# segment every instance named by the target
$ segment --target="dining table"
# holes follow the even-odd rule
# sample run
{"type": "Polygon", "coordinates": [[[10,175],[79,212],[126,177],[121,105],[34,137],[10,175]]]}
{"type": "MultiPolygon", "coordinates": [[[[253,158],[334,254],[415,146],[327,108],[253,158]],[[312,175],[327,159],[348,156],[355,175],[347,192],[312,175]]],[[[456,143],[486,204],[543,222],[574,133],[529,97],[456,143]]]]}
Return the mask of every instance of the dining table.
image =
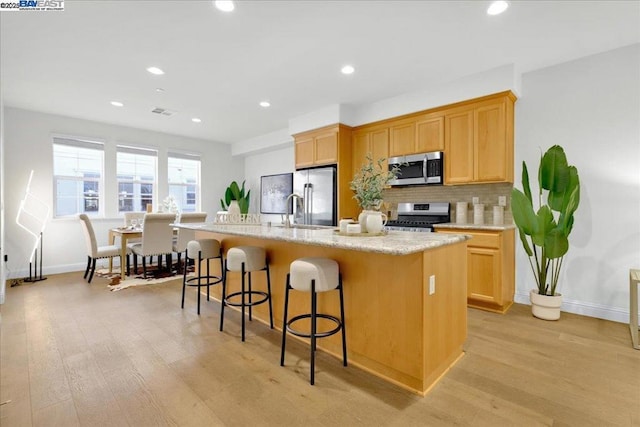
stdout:
{"type": "MultiPolygon", "coordinates": [[[[120,242],[121,246],[120,251],[120,268],[121,280],[125,280],[126,270],[125,263],[127,252],[127,244],[130,239],[142,238],[143,231],[141,227],[131,226],[125,226],[123,227],[117,227],[109,229],[109,241],[111,245],[115,245],[115,241],[117,237],[120,237],[120,242]]],[[[113,259],[110,257],[109,266],[109,271],[112,271],[113,265],[113,259]]]]}

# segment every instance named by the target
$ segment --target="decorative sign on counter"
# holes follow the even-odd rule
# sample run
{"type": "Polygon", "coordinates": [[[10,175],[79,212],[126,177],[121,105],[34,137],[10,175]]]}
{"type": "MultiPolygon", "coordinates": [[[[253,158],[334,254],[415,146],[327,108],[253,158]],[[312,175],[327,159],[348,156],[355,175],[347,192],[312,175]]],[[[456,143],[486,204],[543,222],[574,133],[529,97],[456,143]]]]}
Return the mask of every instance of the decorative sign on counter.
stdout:
{"type": "Polygon", "coordinates": [[[230,214],[225,211],[219,211],[216,215],[215,223],[219,224],[236,225],[261,225],[261,218],[260,214],[230,214]]]}

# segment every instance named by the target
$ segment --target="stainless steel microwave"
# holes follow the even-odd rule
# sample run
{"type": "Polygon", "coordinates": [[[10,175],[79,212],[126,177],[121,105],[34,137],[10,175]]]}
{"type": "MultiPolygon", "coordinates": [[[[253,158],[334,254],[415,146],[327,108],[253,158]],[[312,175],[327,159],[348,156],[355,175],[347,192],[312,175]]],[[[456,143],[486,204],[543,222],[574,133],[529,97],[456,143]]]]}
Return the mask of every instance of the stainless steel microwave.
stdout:
{"type": "Polygon", "coordinates": [[[430,153],[417,154],[397,157],[392,157],[388,159],[388,166],[391,171],[395,166],[399,172],[396,178],[388,183],[393,186],[439,184],[443,184],[444,167],[443,158],[443,152],[432,152],[430,153]]]}

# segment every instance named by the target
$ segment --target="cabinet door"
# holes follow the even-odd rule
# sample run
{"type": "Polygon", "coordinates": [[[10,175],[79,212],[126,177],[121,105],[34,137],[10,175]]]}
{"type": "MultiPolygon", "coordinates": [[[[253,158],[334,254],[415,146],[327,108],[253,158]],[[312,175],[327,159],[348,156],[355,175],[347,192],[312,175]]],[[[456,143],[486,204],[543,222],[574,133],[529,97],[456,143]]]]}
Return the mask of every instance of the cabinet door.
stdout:
{"type": "Polygon", "coordinates": [[[359,171],[362,165],[366,163],[366,156],[370,153],[375,165],[380,158],[384,159],[382,166],[386,169],[388,164],[387,159],[389,155],[389,132],[387,128],[370,131],[366,131],[354,133],[352,137],[352,166],[354,175],[359,171]]]}
{"type": "Polygon", "coordinates": [[[317,135],[314,139],[315,150],[314,157],[314,164],[324,164],[337,163],[338,159],[338,133],[333,131],[323,134],[317,135]]]}
{"type": "Polygon", "coordinates": [[[434,152],[443,151],[445,147],[444,138],[444,116],[427,118],[416,121],[416,152],[420,153],[425,152],[434,152]]]}
{"type": "Polygon", "coordinates": [[[467,295],[469,300],[474,300],[480,303],[490,303],[498,306],[502,305],[501,275],[500,254],[500,250],[486,248],[472,247],[468,247],[467,253],[468,273],[468,284],[467,295]]]}
{"type": "Polygon", "coordinates": [[[505,126],[506,115],[505,102],[499,102],[490,105],[479,107],[474,110],[474,151],[475,155],[474,166],[474,180],[478,182],[487,182],[508,181],[507,172],[507,142],[505,126]]]}
{"type": "Polygon", "coordinates": [[[391,156],[399,156],[416,153],[415,142],[415,122],[411,122],[409,123],[405,123],[393,126],[390,129],[390,143],[389,152],[391,156]]]}
{"type": "Polygon", "coordinates": [[[459,112],[445,115],[445,147],[446,153],[444,161],[445,165],[445,184],[469,183],[473,181],[473,126],[474,110],[459,112]]]}
{"type": "Polygon", "coordinates": [[[369,148],[371,152],[374,163],[377,163],[378,159],[385,159],[382,165],[383,169],[386,170],[388,166],[389,148],[389,130],[385,128],[386,129],[382,129],[370,132],[370,143],[369,148]]]}
{"type": "Polygon", "coordinates": [[[354,175],[359,171],[361,167],[366,161],[366,156],[369,151],[369,146],[370,132],[358,132],[352,134],[352,175],[354,175]]]}
{"type": "Polygon", "coordinates": [[[314,164],[314,142],[313,137],[304,137],[306,138],[296,139],[295,142],[295,164],[296,168],[311,166],[314,164]]]}

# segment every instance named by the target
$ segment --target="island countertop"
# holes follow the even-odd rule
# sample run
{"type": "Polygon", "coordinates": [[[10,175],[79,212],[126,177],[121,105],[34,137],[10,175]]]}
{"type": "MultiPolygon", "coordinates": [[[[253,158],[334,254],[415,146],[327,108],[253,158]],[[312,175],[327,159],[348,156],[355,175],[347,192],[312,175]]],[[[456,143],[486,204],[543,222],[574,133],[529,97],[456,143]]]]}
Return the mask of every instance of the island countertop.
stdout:
{"type": "Polygon", "coordinates": [[[210,223],[175,223],[174,227],[232,235],[250,237],[335,248],[395,255],[406,255],[461,242],[467,240],[470,236],[459,234],[419,233],[399,231],[389,231],[386,235],[376,236],[347,236],[338,234],[335,227],[299,228],[286,228],[281,226],[224,224],[210,223]]]}

